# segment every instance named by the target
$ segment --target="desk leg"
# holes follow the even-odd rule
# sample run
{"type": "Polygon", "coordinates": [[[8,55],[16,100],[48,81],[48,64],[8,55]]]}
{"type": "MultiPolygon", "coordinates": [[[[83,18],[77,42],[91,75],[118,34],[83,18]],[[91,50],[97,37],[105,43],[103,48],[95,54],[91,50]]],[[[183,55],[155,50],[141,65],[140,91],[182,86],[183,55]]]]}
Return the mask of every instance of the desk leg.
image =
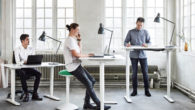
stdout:
{"type": "Polygon", "coordinates": [[[117,104],[117,102],[115,101],[106,101],[104,100],[105,92],[105,77],[104,64],[102,61],[100,64],[100,93],[102,99],[104,99],[100,101],[105,103],[103,104],[117,104]]]}
{"type": "Polygon", "coordinates": [[[46,95],[44,96],[53,100],[60,101],[60,99],[59,98],[54,96],[53,94],[54,80],[54,67],[51,67],[50,70],[50,95],[46,95]]]}
{"type": "Polygon", "coordinates": [[[8,82],[9,72],[9,68],[6,68],[6,76],[5,74],[6,80],[6,87],[8,87],[8,82]]]}
{"type": "Polygon", "coordinates": [[[15,99],[15,69],[11,69],[11,99],[7,99],[5,100],[15,105],[20,105],[20,103],[16,102],[15,99]]]}
{"type": "Polygon", "coordinates": [[[126,53],[126,96],[124,96],[124,97],[128,103],[131,103],[132,101],[130,97],[129,98],[130,92],[129,94],[130,88],[130,84],[129,86],[130,79],[129,75],[130,77],[130,73],[129,60],[129,52],[131,52],[127,50],[126,53]]]}
{"type": "Polygon", "coordinates": [[[104,91],[105,93],[104,86],[104,79],[105,81],[104,76],[104,63],[102,62],[100,62],[100,98],[101,106],[101,110],[104,110],[104,91]]]}
{"type": "Polygon", "coordinates": [[[166,69],[167,73],[167,95],[166,95],[163,97],[171,103],[174,103],[174,101],[171,97],[170,95],[171,83],[171,63],[170,56],[170,52],[171,51],[167,50],[167,65],[166,69]]]}
{"type": "Polygon", "coordinates": [[[3,88],[4,88],[8,87],[6,86],[6,82],[7,82],[5,78],[5,71],[4,67],[5,69],[4,64],[1,64],[2,77],[2,82],[3,88]]]}

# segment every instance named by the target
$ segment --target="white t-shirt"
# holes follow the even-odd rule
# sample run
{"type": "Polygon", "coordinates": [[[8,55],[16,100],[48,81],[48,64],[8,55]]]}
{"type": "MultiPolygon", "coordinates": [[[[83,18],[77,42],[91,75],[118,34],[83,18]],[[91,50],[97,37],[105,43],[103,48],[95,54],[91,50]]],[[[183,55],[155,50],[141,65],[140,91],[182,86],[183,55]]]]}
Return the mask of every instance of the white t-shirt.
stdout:
{"type": "Polygon", "coordinates": [[[64,48],[64,58],[66,66],[67,71],[70,72],[71,72],[77,69],[80,64],[81,64],[81,60],[80,60],[72,55],[71,50],[76,50],[77,53],[80,53],[80,49],[78,44],[76,38],[70,37],[70,36],[65,39],[64,48]]]}

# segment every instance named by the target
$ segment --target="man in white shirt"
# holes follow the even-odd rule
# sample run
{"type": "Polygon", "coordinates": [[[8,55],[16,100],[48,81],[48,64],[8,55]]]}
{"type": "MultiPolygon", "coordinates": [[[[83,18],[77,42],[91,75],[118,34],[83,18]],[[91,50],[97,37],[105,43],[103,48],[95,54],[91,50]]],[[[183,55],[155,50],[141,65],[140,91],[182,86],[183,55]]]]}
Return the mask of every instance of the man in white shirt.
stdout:
{"type": "MultiPolygon", "coordinates": [[[[28,88],[26,81],[28,79],[32,76],[35,76],[34,89],[33,93],[32,100],[37,100],[41,101],[43,99],[41,98],[40,98],[37,92],[39,86],[41,75],[41,73],[35,69],[33,68],[21,68],[23,69],[18,69],[16,70],[16,74],[18,74],[20,76],[21,82],[25,97],[24,96],[23,102],[27,102],[29,101],[29,97],[28,88]]],[[[16,64],[21,65],[25,64],[27,63],[27,59],[29,55],[34,55],[35,53],[34,49],[33,48],[28,46],[29,44],[29,35],[27,34],[22,34],[20,37],[21,43],[22,45],[16,48],[14,52],[15,58],[15,60],[16,64]]]]}

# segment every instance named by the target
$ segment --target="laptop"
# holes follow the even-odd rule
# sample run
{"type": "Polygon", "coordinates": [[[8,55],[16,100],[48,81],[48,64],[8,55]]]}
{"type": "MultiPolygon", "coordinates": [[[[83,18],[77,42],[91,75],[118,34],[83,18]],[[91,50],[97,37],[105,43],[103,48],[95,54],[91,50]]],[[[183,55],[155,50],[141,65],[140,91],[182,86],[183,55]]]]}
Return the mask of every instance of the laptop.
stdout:
{"type": "Polygon", "coordinates": [[[104,53],[103,54],[97,53],[95,53],[94,56],[89,56],[91,57],[100,58],[104,57],[105,54],[107,49],[107,45],[105,49],[104,48],[104,53]]]}
{"type": "Polygon", "coordinates": [[[94,54],[94,56],[90,56],[90,57],[99,58],[101,58],[105,56],[102,54],[94,54]]]}
{"type": "Polygon", "coordinates": [[[27,59],[27,61],[26,65],[40,65],[42,63],[43,55],[29,55],[27,59]]]}

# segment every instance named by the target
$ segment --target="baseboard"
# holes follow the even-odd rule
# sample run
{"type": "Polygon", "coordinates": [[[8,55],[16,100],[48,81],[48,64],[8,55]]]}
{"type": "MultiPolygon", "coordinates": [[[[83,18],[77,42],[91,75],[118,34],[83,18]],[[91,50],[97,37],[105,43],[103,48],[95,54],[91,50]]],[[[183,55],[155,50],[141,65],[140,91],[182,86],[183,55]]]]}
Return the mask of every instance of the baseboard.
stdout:
{"type": "MultiPolygon", "coordinates": [[[[108,82],[108,79],[105,83],[105,87],[119,87],[124,88],[126,87],[126,83],[125,80],[109,80],[108,82]]],[[[72,87],[84,87],[82,83],[81,83],[77,80],[71,80],[70,85],[72,87]]],[[[55,87],[59,87],[66,86],[66,85],[65,81],[54,81],[54,85],[55,87]]],[[[50,83],[50,81],[41,81],[40,83],[40,87],[49,87],[50,83]]],[[[31,81],[27,81],[28,86],[30,87],[34,86],[34,81],[30,80],[31,81]]],[[[144,88],[144,84],[141,80],[138,84],[138,87],[143,88],[144,88]]],[[[21,83],[18,79],[16,82],[16,87],[21,87],[21,83]]],[[[97,88],[100,86],[99,81],[96,82],[94,87],[97,88]]],[[[132,84],[130,81],[130,88],[132,88],[132,84]]],[[[161,86],[160,84],[160,88],[163,88],[167,86],[161,86]]]]}
{"type": "Polygon", "coordinates": [[[195,90],[194,92],[191,90],[185,87],[178,83],[175,82],[173,83],[175,88],[181,91],[181,92],[185,94],[193,100],[195,104],[195,90]]]}

